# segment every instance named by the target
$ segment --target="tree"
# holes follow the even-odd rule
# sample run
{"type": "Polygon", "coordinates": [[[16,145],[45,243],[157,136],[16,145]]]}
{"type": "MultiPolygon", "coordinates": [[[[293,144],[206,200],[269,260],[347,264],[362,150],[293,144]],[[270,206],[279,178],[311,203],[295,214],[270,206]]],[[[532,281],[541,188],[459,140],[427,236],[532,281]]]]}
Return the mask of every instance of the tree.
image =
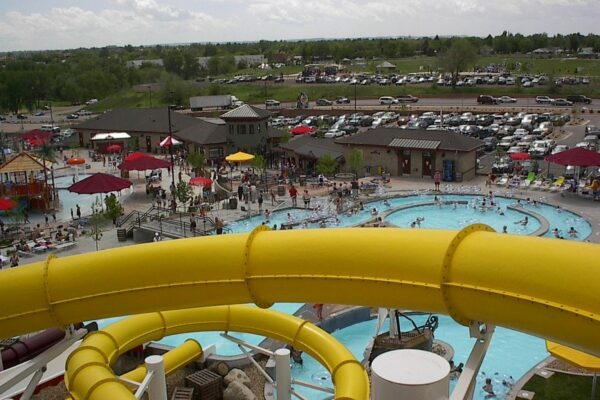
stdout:
{"type": "Polygon", "coordinates": [[[182,181],[177,184],[175,194],[180,203],[185,204],[194,196],[194,192],[192,187],[189,183],[185,182],[182,181]]]}
{"type": "Polygon", "coordinates": [[[465,39],[460,39],[458,40],[454,40],[450,48],[440,55],[439,62],[440,65],[443,69],[452,74],[452,84],[454,88],[460,73],[466,70],[467,67],[475,63],[477,58],[476,50],[470,42],[465,39]]]}
{"type": "Polygon", "coordinates": [[[265,173],[267,164],[265,158],[261,155],[257,155],[252,159],[251,163],[252,167],[260,171],[261,177],[261,181],[265,173]]]}
{"type": "Polygon", "coordinates": [[[326,176],[333,176],[337,168],[338,163],[331,155],[327,154],[318,160],[317,165],[317,170],[322,174],[326,176]]]}
{"type": "Polygon", "coordinates": [[[361,150],[354,148],[348,155],[348,162],[353,173],[357,176],[358,176],[362,169],[363,168],[364,160],[363,154],[361,150]]]}
{"type": "Polygon", "coordinates": [[[102,238],[103,234],[103,229],[105,221],[104,215],[102,214],[101,205],[98,199],[92,204],[92,213],[89,219],[89,231],[86,232],[86,236],[90,237],[95,241],[96,251],[100,250],[99,249],[99,242],[102,238]]]}
{"type": "Polygon", "coordinates": [[[193,168],[196,176],[204,176],[204,168],[206,164],[206,158],[202,152],[193,152],[188,154],[187,159],[188,162],[193,168]]]}
{"type": "Polygon", "coordinates": [[[105,202],[106,208],[105,217],[113,221],[113,225],[116,225],[116,221],[123,213],[123,206],[119,202],[113,193],[105,198],[105,202]]]}

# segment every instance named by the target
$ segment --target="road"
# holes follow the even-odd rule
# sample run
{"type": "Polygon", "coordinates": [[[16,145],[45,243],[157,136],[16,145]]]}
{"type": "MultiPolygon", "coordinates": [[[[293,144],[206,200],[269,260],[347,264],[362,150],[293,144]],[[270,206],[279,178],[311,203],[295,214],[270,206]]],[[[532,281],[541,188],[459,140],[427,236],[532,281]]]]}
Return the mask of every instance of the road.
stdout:
{"type": "MultiPolygon", "coordinates": [[[[534,97],[527,97],[517,98],[517,103],[501,104],[494,105],[490,104],[479,105],[476,101],[477,97],[473,95],[463,95],[456,97],[422,98],[416,103],[405,103],[408,110],[414,109],[418,110],[425,108],[433,110],[445,108],[464,107],[471,109],[481,108],[482,110],[497,109],[502,112],[509,111],[517,112],[535,108],[543,108],[551,110],[558,110],[563,111],[571,109],[571,107],[564,107],[541,104],[537,104],[534,97]]],[[[310,101],[307,111],[312,109],[317,110],[346,109],[352,112],[355,103],[353,98],[349,98],[351,104],[345,104],[339,105],[334,103],[332,106],[317,106],[315,101],[310,101]]],[[[362,111],[366,108],[381,109],[389,106],[380,104],[378,98],[368,99],[356,99],[356,107],[362,111]]],[[[276,111],[281,108],[296,109],[296,102],[282,102],[279,108],[268,108],[272,111],[276,111]]],[[[403,105],[399,104],[391,106],[391,109],[396,110],[401,109],[403,105]]],[[[600,104],[600,100],[596,100],[592,105],[586,105],[587,108],[593,107],[597,104],[600,104]]],[[[255,106],[265,108],[264,104],[252,104],[255,106]]]]}
{"type": "Polygon", "coordinates": [[[84,108],[84,106],[79,106],[55,107],[54,106],[51,118],[50,111],[45,111],[45,115],[39,116],[27,115],[27,119],[23,120],[16,119],[16,116],[12,115],[7,116],[5,121],[0,122],[0,131],[8,133],[25,131],[29,131],[34,129],[38,129],[44,124],[51,124],[51,120],[57,125],[64,126],[65,124],[72,125],[77,124],[86,119],[90,118],[90,116],[84,116],[71,120],[65,117],[76,112],[84,108]]]}

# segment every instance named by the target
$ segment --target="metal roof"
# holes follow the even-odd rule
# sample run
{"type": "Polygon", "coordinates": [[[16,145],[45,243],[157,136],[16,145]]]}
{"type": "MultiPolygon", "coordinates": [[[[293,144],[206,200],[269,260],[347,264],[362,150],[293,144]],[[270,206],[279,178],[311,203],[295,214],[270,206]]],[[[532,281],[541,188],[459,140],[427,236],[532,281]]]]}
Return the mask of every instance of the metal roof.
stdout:
{"type": "Polygon", "coordinates": [[[265,119],[271,116],[272,112],[246,104],[227,112],[221,115],[221,118],[226,120],[229,119],[265,119]]]}
{"type": "Polygon", "coordinates": [[[391,147],[407,148],[416,149],[429,149],[433,150],[438,148],[441,143],[440,141],[432,140],[411,139],[395,138],[390,142],[388,146],[391,147]]]}

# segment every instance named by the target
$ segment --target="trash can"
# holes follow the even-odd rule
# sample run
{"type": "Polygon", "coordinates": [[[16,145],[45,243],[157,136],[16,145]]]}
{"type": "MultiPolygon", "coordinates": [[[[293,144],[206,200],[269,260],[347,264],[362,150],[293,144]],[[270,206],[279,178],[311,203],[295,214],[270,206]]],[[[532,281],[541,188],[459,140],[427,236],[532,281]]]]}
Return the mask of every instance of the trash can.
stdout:
{"type": "Polygon", "coordinates": [[[231,197],[229,200],[229,209],[237,209],[237,207],[238,199],[235,197],[231,197]]]}
{"type": "Polygon", "coordinates": [[[286,192],[286,188],[285,185],[278,185],[277,190],[277,195],[280,196],[285,196],[286,192]]]}
{"type": "Polygon", "coordinates": [[[457,172],[459,171],[455,172],[455,178],[456,182],[462,182],[463,179],[462,172],[457,172]]]}

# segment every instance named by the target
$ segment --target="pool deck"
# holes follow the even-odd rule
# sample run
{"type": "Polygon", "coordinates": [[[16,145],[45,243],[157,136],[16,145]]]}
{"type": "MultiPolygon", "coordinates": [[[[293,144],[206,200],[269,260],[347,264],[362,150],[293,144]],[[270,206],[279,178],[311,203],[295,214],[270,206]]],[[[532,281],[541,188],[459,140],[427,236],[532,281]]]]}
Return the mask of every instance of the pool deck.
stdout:
{"type": "MultiPolygon", "coordinates": [[[[514,189],[496,186],[489,188],[485,187],[485,176],[478,176],[471,181],[456,183],[442,183],[440,192],[434,192],[433,179],[424,179],[401,177],[392,177],[390,181],[383,186],[387,197],[420,193],[441,194],[449,194],[468,193],[479,194],[486,193],[491,190],[496,196],[505,196],[525,199],[530,198],[572,211],[587,219],[592,227],[592,233],[587,240],[596,243],[600,243],[600,202],[595,202],[590,199],[557,192],[542,191],[524,188],[518,188],[514,189]]],[[[130,179],[133,183],[133,193],[125,197],[122,204],[126,214],[132,210],[147,210],[151,204],[151,197],[145,194],[145,186],[144,173],[132,172],[130,179]]],[[[107,227],[99,244],[100,249],[106,249],[136,244],[132,241],[120,242],[117,239],[116,228],[107,227]]],[[[95,243],[91,238],[80,235],[77,246],[61,252],[61,256],[81,254],[95,251],[95,243]]],[[[220,208],[210,211],[209,216],[224,219],[227,223],[249,216],[248,212],[241,211],[239,207],[234,210],[220,208]]],[[[279,209],[292,206],[289,195],[277,198],[277,204],[271,205],[270,199],[265,199],[263,209],[279,209]]],[[[299,191],[308,190],[312,198],[329,196],[329,187],[315,188],[307,186],[301,187],[299,191]]],[[[84,172],[89,173],[102,172],[116,174],[115,168],[103,167],[101,162],[88,162],[92,167],[84,172]]],[[[21,258],[21,265],[44,260],[48,254],[40,253],[28,258],[21,258]]],[[[164,174],[161,185],[165,190],[171,182],[170,175],[164,174]]],[[[360,196],[359,200],[366,202],[378,199],[375,195],[360,196]]],[[[56,223],[50,224],[49,228],[70,222],[59,219],[56,223]]],[[[189,181],[189,175],[182,171],[182,181],[189,181]]],[[[80,155],[87,156],[87,151],[79,150],[80,155]]],[[[360,179],[368,183],[374,177],[360,179]]],[[[175,167],[175,173],[179,174],[179,167],[175,167]]],[[[195,192],[199,195],[199,188],[194,188],[195,192]]],[[[257,205],[253,205],[252,209],[257,211],[257,205]]]]}

